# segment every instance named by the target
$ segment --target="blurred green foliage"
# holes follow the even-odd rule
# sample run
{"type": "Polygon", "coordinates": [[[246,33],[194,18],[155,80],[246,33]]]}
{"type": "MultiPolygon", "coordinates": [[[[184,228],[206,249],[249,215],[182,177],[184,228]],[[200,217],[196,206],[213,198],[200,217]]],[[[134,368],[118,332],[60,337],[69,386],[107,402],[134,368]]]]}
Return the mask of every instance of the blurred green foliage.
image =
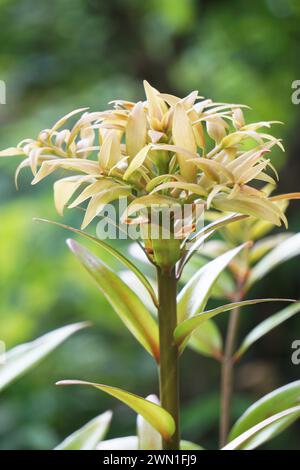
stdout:
{"type": "MultiPolygon", "coordinates": [[[[99,110],[112,98],[136,99],[142,97],[141,79],[145,78],[162,91],[185,94],[192,89],[199,89],[200,94],[222,101],[246,103],[253,109],[247,113],[250,120],[283,120],[286,126],[276,128],[277,135],[283,137],[287,150],[286,155],[274,154],[275,163],[282,167],[281,191],[299,190],[299,108],[291,103],[291,83],[300,77],[299,53],[300,37],[300,3],[296,0],[235,0],[231,1],[209,0],[102,0],[0,0],[0,77],[7,85],[7,105],[0,105],[0,146],[4,148],[49,126],[61,115],[77,107],[86,106],[99,110]]],[[[14,163],[2,160],[0,164],[0,290],[0,335],[10,347],[38,336],[50,329],[79,320],[91,320],[94,326],[72,338],[49,358],[2,394],[0,405],[0,449],[53,448],[68,434],[105,409],[113,407],[115,414],[110,437],[132,434],[135,420],[134,415],[116,402],[92,390],[55,389],[54,381],[65,378],[78,378],[118,385],[143,395],[157,391],[156,373],[151,361],[125,330],[109,306],[65,247],[66,233],[57,228],[38,224],[31,220],[35,216],[58,220],[53,207],[50,179],[37,189],[29,187],[30,175],[24,172],[20,179],[20,190],[16,194],[13,181],[14,163]]],[[[236,417],[256,398],[276,387],[299,377],[299,367],[291,365],[290,346],[293,339],[299,339],[300,319],[294,318],[257,345],[240,367],[234,413],[236,417]],[[248,382],[249,370],[255,379],[248,382]]],[[[182,416],[184,436],[210,448],[216,448],[218,417],[218,365],[189,351],[183,359],[182,395],[184,406],[182,416]]],[[[277,269],[258,289],[269,296],[300,297],[299,260],[277,269]]],[[[268,448],[298,448],[300,429],[295,426],[269,444],[268,448]]],[[[243,318],[242,330],[246,330],[272,311],[271,307],[261,306],[252,311],[251,317],[243,318]]],[[[296,202],[289,212],[291,230],[300,230],[299,207],[296,202]]],[[[66,214],[67,221],[78,227],[80,216],[66,214]]],[[[225,329],[227,316],[219,321],[225,329]]]]}

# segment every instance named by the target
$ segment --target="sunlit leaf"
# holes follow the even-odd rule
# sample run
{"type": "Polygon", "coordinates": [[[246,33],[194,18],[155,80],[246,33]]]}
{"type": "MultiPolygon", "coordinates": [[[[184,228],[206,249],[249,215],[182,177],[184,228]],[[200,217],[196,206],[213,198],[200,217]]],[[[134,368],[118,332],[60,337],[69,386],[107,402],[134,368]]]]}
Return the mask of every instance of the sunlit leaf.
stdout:
{"type": "Polygon", "coordinates": [[[235,222],[239,221],[248,217],[247,215],[241,214],[229,214],[214,221],[208,224],[198,231],[194,238],[187,240],[187,253],[182,258],[178,264],[177,272],[179,276],[183,269],[186,264],[191,258],[200,248],[203,244],[206,239],[207,239],[206,235],[210,236],[215,233],[215,231],[235,222]]]}
{"type": "MultiPolygon", "coordinates": [[[[250,436],[245,439],[241,439],[244,449],[252,449],[258,446],[277,435],[297,419],[300,414],[296,410],[300,411],[300,379],[287,385],[279,388],[266,395],[249,407],[239,419],[233,427],[230,433],[229,440],[235,440],[239,435],[240,439],[243,433],[258,425],[258,430],[250,436]],[[271,417],[270,416],[283,413],[283,414],[272,422],[267,422],[260,430],[259,423],[266,421],[271,417]],[[287,412],[287,409],[295,407],[295,412],[287,412]]],[[[232,442],[229,446],[233,444],[232,442]]]]}
{"type": "Polygon", "coordinates": [[[192,348],[196,352],[203,355],[208,357],[212,357],[218,360],[221,358],[222,352],[222,337],[220,332],[217,326],[213,320],[209,319],[204,323],[192,333],[189,339],[188,346],[192,348]]]}
{"type": "Polygon", "coordinates": [[[230,442],[220,450],[252,450],[256,448],[267,440],[268,440],[275,436],[274,429],[281,427],[286,428],[294,421],[300,417],[300,406],[296,406],[291,408],[290,408],[271,416],[246,431],[230,442]]]}
{"type": "Polygon", "coordinates": [[[299,233],[292,236],[285,240],[277,246],[258,262],[253,268],[247,281],[246,285],[246,289],[248,289],[255,283],[261,279],[272,270],[284,262],[296,256],[300,255],[300,233],[299,233]]]}
{"type": "Polygon", "coordinates": [[[181,439],[180,446],[180,450],[204,450],[203,447],[202,447],[197,444],[190,441],[182,440],[181,439]]]}
{"type": "Polygon", "coordinates": [[[237,302],[230,303],[201,313],[193,316],[184,321],[177,326],[174,333],[174,338],[177,345],[182,345],[185,340],[190,336],[193,331],[206,321],[216,316],[221,313],[229,311],[237,308],[241,308],[245,306],[274,301],[281,301],[294,302],[289,299],[269,298],[264,299],[254,299],[237,302]]]}
{"type": "Polygon", "coordinates": [[[249,259],[251,264],[255,263],[268,253],[270,250],[274,248],[282,242],[294,234],[288,233],[277,233],[279,234],[272,235],[264,238],[256,242],[251,249],[249,255],[249,259]]]}
{"type": "Polygon", "coordinates": [[[300,301],[294,304],[287,307],[283,310],[271,316],[262,322],[257,325],[244,339],[240,347],[234,356],[237,358],[241,357],[255,342],[275,328],[284,322],[292,317],[300,311],[300,301]]]}
{"type": "Polygon", "coordinates": [[[86,323],[76,323],[74,324],[68,325],[50,332],[31,342],[19,345],[9,351],[5,355],[5,363],[0,366],[0,391],[8,385],[38,363],[70,336],[79,330],[89,325],[86,323]]]}
{"type": "Polygon", "coordinates": [[[60,444],[54,450],[96,450],[97,445],[100,443],[105,436],[108,430],[111,421],[112,415],[112,411],[108,411],[93,419],[76,431],[69,436],[60,444]]]}
{"type": "Polygon", "coordinates": [[[55,225],[80,235],[87,239],[92,241],[99,245],[100,247],[121,263],[127,268],[134,273],[134,274],[144,286],[147,290],[153,301],[154,305],[157,305],[157,298],[154,290],[151,284],[144,274],[137,268],[135,264],[130,261],[130,260],[117,250],[107,243],[102,240],[87,233],[79,229],[56,222],[44,219],[35,218],[34,220],[55,225]]]}
{"type": "Polygon", "coordinates": [[[116,312],[127,327],[135,337],[154,358],[159,362],[159,349],[158,328],[156,322],[137,295],[110,269],[104,263],[82,246],[73,240],[68,240],[67,242],[70,249],[93,278],[96,282],[99,289],[114,308],[116,312]]]}
{"type": "MultiPolygon", "coordinates": [[[[120,277],[137,295],[149,311],[155,316],[157,315],[157,307],[154,305],[149,296],[149,292],[146,290],[144,286],[134,274],[132,271],[126,270],[122,270],[117,272],[120,277]]],[[[156,281],[151,280],[152,285],[156,287],[156,281]]]]}
{"type": "Polygon", "coordinates": [[[179,323],[199,312],[204,310],[211,291],[215,283],[222,272],[232,260],[247,244],[244,244],[227,252],[208,263],[199,270],[182,289],[179,294],[177,299],[178,301],[178,306],[177,310],[178,314],[178,323],[179,323]]]}
{"type": "Polygon", "coordinates": [[[57,385],[85,385],[93,387],[103,391],[116,398],[120,401],[124,403],[137,413],[141,415],[148,423],[160,433],[164,440],[168,441],[175,432],[175,423],[171,415],[164,409],[160,406],[136,395],[115,387],[82,381],[74,380],[65,380],[57,383],[57,385]]]}

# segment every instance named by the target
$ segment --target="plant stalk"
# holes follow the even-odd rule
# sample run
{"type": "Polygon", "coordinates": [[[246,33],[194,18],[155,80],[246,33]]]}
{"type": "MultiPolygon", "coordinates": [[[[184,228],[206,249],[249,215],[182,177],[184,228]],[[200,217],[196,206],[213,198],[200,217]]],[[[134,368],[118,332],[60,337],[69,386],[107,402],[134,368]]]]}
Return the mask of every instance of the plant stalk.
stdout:
{"type": "Polygon", "coordinates": [[[176,307],[177,281],[174,269],[167,271],[157,267],[158,293],[159,306],[158,310],[160,349],[160,365],[159,372],[160,398],[161,406],[171,414],[175,422],[176,428],[175,432],[169,441],[163,440],[163,450],[178,450],[180,449],[179,398],[179,354],[177,346],[174,344],[173,333],[177,324],[177,311],[176,307]]]}
{"type": "Polygon", "coordinates": [[[232,400],[234,376],[234,358],[233,358],[236,339],[238,329],[240,308],[236,308],[231,312],[229,320],[224,352],[221,365],[221,402],[220,425],[220,448],[226,445],[229,432],[231,417],[232,400]]]}

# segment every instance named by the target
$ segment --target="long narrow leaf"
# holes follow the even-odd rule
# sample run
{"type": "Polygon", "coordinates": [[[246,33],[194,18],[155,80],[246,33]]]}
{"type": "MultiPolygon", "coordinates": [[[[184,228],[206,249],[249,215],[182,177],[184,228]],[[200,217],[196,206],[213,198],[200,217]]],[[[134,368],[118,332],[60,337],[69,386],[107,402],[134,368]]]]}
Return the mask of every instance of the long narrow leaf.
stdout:
{"type": "Polygon", "coordinates": [[[292,317],[300,311],[300,302],[298,302],[289,306],[283,310],[271,316],[262,322],[257,325],[244,339],[241,345],[238,350],[235,354],[236,359],[240,358],[249,348],[251,346],[262,337],[281,324],[292,317]]]}
{"type": "Polygon", "coordinates": [[[156,322],[137,295],[110,269],[100,260],[85,248],[73,240],[68,239],[67,243],[70,249],[96,282],[97,286],[113,307],[121,319],[134,336],[155,359],[159,363],[159,350],[158,327],[156,322]]]}
{"type": "Polygon", "coordinates": [[[189,339],[188,346],[196,352],[205,356],[220,360],[222,355],[222,337],[220,332],[217,326],[213,320],[208,319],[199,327],[194,330],[189,339]]]}
{"type": "Polygon", "coordinates": [[[197,328],[204,322],[212,318],[221,313],[229,311],[237,308],[241,308],[245,306],[274,301],[278,301],[295,302],[291,299],[269,298],[265,299],[255,299],[236,302],[228,304],[206,311],[205,311],[186,320],[177,326],[174,333],[174,338],[177,345],[181,346],[193,332],[197,328]]]}
{"type": "Polygon", "coordinates": [[[227,252],[208,263],[197,272],[190,280],[180,292],[177,298],[178,304],[178,324],[197,313],[204,310],[211,291],[214,285],[221,273],[232,260],[241,250],[248,245],[244,244],[227,252]]]}
{"type": "Polygon", "coordinates": [[[171,415],[164,409],[160,406],[136,395],[115,387],[99,384],[76,380],[65,380],[57,383],[57,385],[85,385],[94,387],[105,392],[123,402],[137,413],[144,417],[144,419],[160,433],[165,440],[169,440],[175,431],[175,423],[171,415]]]}
{"type": "Polygon", "coordinates": [[[264,257],[256,264],[252,270],[247,282],[246,287],[248,289],[255,283],[261,279],[272,270],[284,262],[296,256],[300,255],[300,233],[299,233],[292,236],[285,240],[281,243],[264,257]]]}
{"type": "Polygon", "coordinates": [[[0,390],[2,390],[8,385],[38,363],[70,336],[81,329],[86,327],[89,323],[76,323],[74,324],[68,325],[50,332],[31,342],[19,345],[7,352],[5,356],[5,363],[0,366],[0,390]]]}
{"type": "Polygon", "coordinates": [[[112,411],[108,411],[93,419],[76,431],[69,436],[54,449],[57,450],[96,450],[97,446],[102,440],[105,436],[108,430],[111,421],[112,415],[112,411]]]}
{"type": "Polygon", "coordinates": [[[87,233],[79,229],[59,223],[59,222],[36,218],[34,220],[41,222],[47,223],[58,226],[65,229],[82,236],[94,242],[120,262],[134,273],[136,277],[140,280],[145,287],[149,293],[152,299],[155,306],[158,304],[156,295],[152,286],[148,280],[144,275],[131,261],[118,251],[108,244],[102,240],[87,233]]]}
{"type": "Polygon", "coordinates": [[[205,235],[212,234],[217,230],[224,227],[229,224],[231,224],[240,220],[247,218],[249,216],[242,214],[236,214],[234,213],[218,219],[212,222],[204,227],[200,230],[198,232],[193,239],[189,240],[186,242],[189,246],[187,253],[181,260],[178,266],[178,275],[180,275],[183,269],[186,264],[191,258],[199,249],[205,240],[206,239],[205,235]]]}
{"type": "Polygon", "coordinates": [[[266,439],[262,442],[256,442],[254,445],[256,435],[261,435],[265,432],[267,428],[274,428],[279,426],[288,421],[295,421],[300,415],[300,406],[295,406],[273,415],[249,429],[245,432],[230,442],[224,447],[220,450],[251,450],[257,447],[265,441],[266,439]],[[252,445],[248,443],[252,441],[252,445]]]}
{"type": "MultiPolygon", "coordinates": [[[[233,440],[247,431],[273,415],[283,412],[289,408],[295,407],[299,408],[300,400],[300,379],[285,386],[279,388],[264,396],[247,409],[235,424],[232,429],[229,436],[230,440],[233,440]]],[[[252,439],[248,439],[244,446],[245,449],[252,449],[272,438],[288,427],[299,415],[291,414],[285,418],[275,422],[260,432],[256,432],[252,439]]]]}

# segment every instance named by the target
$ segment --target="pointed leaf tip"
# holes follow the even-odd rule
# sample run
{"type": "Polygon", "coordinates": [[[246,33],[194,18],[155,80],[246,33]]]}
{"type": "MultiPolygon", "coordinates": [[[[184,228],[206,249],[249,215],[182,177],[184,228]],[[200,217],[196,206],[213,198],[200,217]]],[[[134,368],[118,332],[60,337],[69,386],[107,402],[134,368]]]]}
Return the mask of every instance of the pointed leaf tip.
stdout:
{"type": "Polygon", "coordinates": [[[175,432],[175,423],[172,417],[165,409],[158,405],[139,396],[116,387],[109,386],[107,385],[94,383],[78,380],[64,380],[57,382],[57,385],[85,385],[93,387],[105,392],[125,404],[134,411],[141,416],[162,435],[163,438],[168,441],[175,432]]]}
{"type": "Polygon", "coordinates": [[[65,326],[49,332],[38,338],[30,342],[19,345],[10,350],[6,354],[6,360],[0,369],[0,390],[4,389],[4,388],[16,379],[21,376],[31,368],[36,365],[45,357],[72,335],[83,328],[88,326],[85,321],[65,326]]]}

